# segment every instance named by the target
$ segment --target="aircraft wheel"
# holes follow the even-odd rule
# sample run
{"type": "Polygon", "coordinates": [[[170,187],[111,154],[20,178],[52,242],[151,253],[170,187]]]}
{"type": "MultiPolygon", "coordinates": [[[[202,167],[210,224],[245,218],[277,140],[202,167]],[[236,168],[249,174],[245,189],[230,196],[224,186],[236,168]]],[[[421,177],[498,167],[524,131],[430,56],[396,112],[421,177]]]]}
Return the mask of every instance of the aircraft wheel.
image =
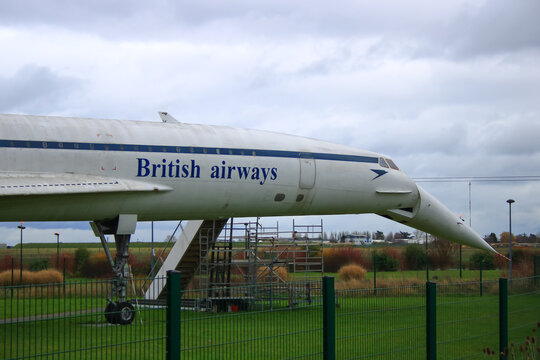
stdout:
{"type": "Polygon", "coordinates": [[[135,310],[132,304],[128,302],[122,302],[117,305],[117,313],[116,315],[117,319],[117,323],[121,325],[126,325],[131,324],[135,317],[135,310]]]}
{"type": "Polygon", "coordinates": [[[115,302],[109,302],[105,309],[105,313],[104,314],[106,319],[108,323],[113,324],[118,324],[118,319],[117,321],[118,315],[118,304],[115,302]]]}

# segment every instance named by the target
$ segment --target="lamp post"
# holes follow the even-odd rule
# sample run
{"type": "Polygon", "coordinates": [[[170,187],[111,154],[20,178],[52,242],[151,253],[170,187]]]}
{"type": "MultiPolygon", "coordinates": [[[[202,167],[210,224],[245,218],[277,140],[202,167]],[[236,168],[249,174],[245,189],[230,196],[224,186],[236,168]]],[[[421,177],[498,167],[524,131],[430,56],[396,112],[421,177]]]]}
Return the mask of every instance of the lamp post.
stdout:
{"type": "Polygon", "coordinates": [[[22,284],[22,274],[23,256],[23,230],[27,227],[23,226],[23,222],[21,222],[21,224],[16,227],[20,229],[20,284],[22,284]]]}
{"type": "Polygon", "coordinates": [[[56,235],[57,245],[57,257],[56,266],[59,271],[59,257],[60,253],[59,248],[60,250],[59,245],[59,238],[60,234],[57,232],[55,232],[54,235],[56,235]]]}
{"type": "Polygon", "coordinates": [[[510,261],[509,264],[509,274],[510,282],[512,282],[512,218],[511,205],[516,201],[512,199],[508,199],[507,202],[509,205],[509,257],[510,261]]]}

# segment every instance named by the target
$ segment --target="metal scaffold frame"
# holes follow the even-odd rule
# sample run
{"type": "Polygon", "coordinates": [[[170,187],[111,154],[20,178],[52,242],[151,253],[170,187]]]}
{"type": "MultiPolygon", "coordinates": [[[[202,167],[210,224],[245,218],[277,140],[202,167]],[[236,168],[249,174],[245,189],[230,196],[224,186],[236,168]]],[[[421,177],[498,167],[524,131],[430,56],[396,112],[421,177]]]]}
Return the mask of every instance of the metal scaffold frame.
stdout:
{"type": "Polygon", "coordinates": [[[323,238],[323,220],[318,224],[300,225],[293,219],[292,229],[283,230],[277,221],[275,226],[263,226],[258,217],[257,220],[244,223],[234,223],[233,218],[227,224],[208,252],[202,251],[208,255],[201,258],[199,275],[206,278],[205,284],[207,289],[212,289],[213,295],[227,296],[228,291],[222,291],[229,288],[233,279],[236,285],[241,284],[253,286],[262,283],[281,283],[286,284],[290,281],[295,280],[309,279],[313,272],[324,274],[324,266],[322,254],[323,238]],[[238,275],[242,276],[243,281],[239,281],[238,275]]]}

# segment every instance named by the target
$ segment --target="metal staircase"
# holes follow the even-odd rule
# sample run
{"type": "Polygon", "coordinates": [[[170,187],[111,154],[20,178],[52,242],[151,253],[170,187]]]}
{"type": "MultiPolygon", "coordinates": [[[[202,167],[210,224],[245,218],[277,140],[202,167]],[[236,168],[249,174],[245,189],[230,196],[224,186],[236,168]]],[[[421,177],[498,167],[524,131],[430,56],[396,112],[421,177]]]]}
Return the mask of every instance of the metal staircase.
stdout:
{"type": "Polygon", "coordinates": [[[165,297],[166,271],[175,269],[181,272],[181,282],[182,290],[186,289],[198,269],[202,279],[207,279],[211,269],[210,261],[208,259],[208,254],[228,219],[219,219],[217,220],[196,220],[188,221],[179,238],[175,243],[156,276],[145,293],[145,300],[152,300],[161,299],[165,297]]]}

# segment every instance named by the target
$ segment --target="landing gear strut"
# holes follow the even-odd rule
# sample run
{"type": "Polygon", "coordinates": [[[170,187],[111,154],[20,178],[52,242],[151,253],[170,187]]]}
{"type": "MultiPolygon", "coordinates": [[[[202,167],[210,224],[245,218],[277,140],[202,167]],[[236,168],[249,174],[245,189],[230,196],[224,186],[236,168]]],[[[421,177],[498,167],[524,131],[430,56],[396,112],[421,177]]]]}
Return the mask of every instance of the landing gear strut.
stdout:
{"type": "Polygon", "coordinates": [[[126,300],[127,277],[129,276],[126,266],[129,258],[129,244],[131,233],[135,231],[136,218],[133,223],[133,215],[120,215],[116,220],[105,222],[95,222],[91,223],[92,228],[101,241],[107,257],[112,268],[113,277],[111,294],[107,297],[108,303],[105,309],[105,319],[111,324],[128,325],[135,319],[135,310],[132,304],[126,300]],[[114,261],[110,252],[104,234],[114,234],[116,249],[116,255],[114,261]],[[121,229],[126,227],[126,223],[129,225],[135,223],[127,229],[121,229]]]}

